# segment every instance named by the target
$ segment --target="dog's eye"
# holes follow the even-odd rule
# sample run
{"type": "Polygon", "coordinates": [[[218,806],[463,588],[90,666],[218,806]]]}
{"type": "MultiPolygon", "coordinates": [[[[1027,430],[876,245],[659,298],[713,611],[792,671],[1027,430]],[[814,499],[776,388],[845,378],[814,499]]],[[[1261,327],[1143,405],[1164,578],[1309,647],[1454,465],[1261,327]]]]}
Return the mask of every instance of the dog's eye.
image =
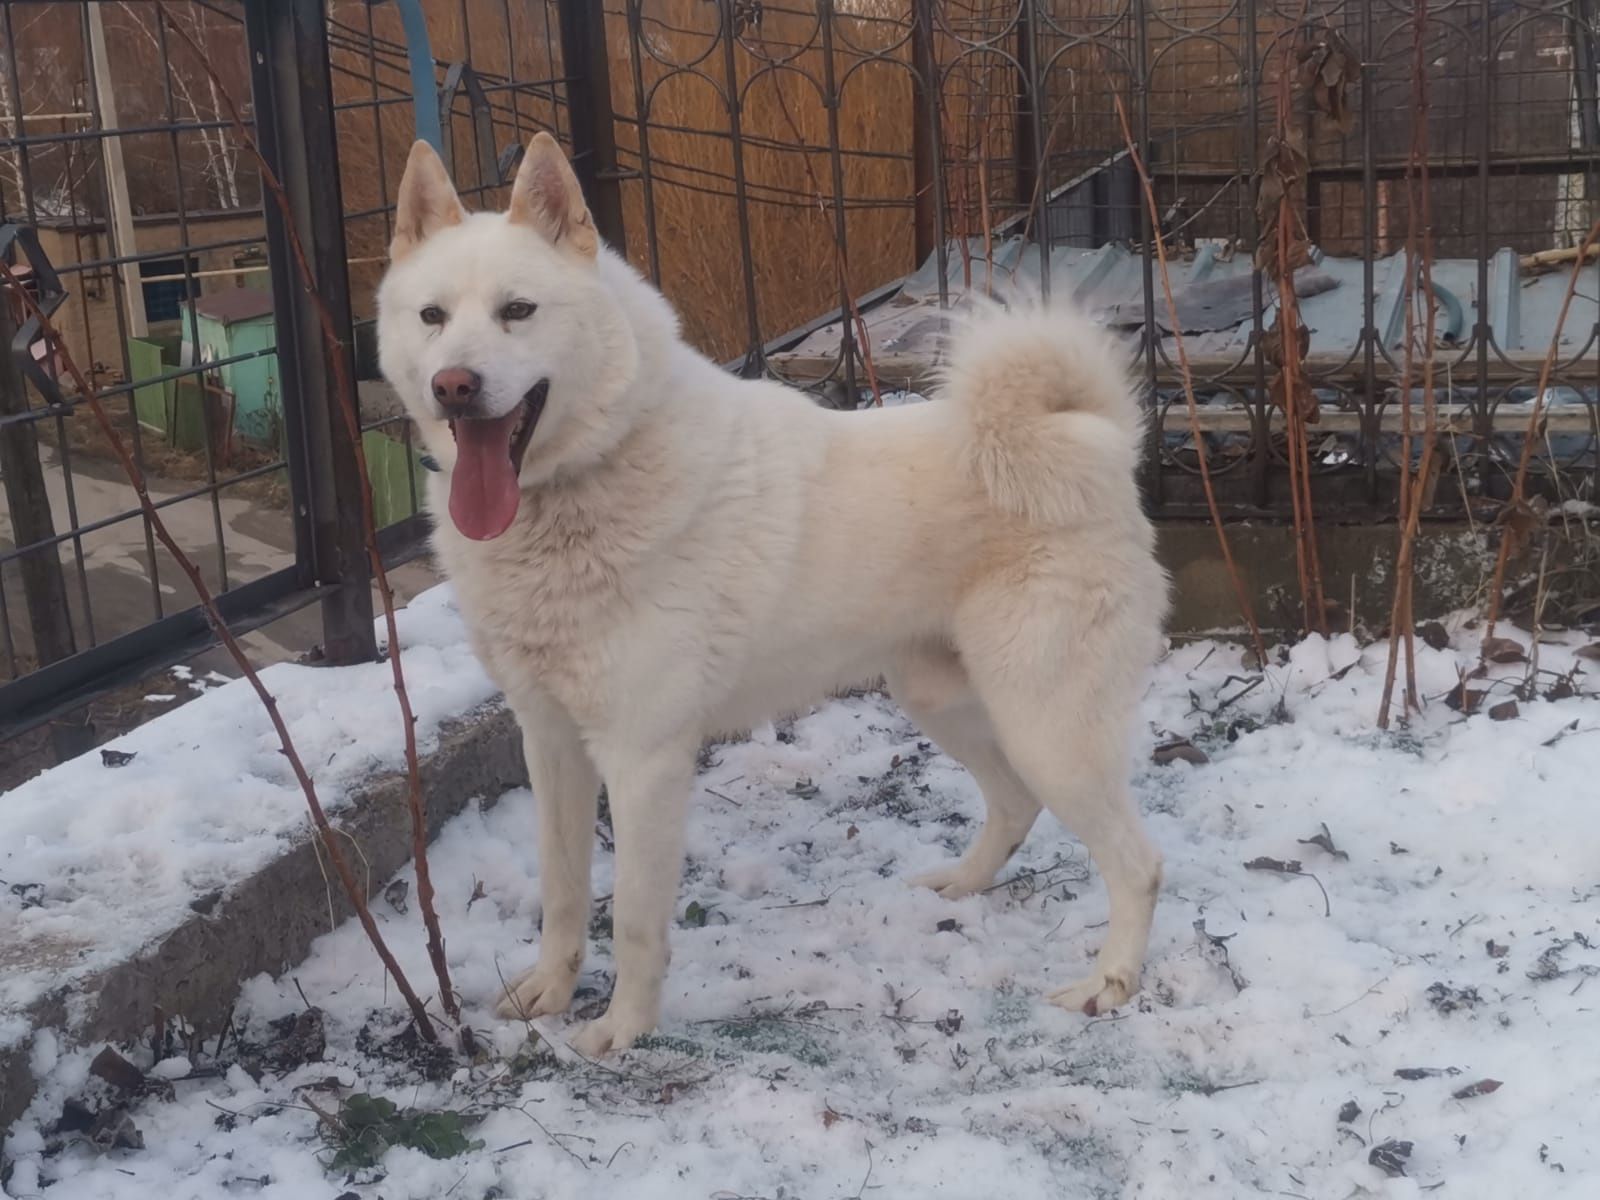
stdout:
{"type": "Polygon", "coordinates": [[[530,302],[522,300],[514,300],[504,305],[500,311],[500,320],[508,322],[524,320],[532,316],[536,310],[536,305],[530,302]]]}
{"type": "Polygon", "coordinates": [[[442,326],[447,318],[447,314],[439,307],[435,305],[430,305],[423,308],[419,315],[424,324],[432,326],[442,326]]]}

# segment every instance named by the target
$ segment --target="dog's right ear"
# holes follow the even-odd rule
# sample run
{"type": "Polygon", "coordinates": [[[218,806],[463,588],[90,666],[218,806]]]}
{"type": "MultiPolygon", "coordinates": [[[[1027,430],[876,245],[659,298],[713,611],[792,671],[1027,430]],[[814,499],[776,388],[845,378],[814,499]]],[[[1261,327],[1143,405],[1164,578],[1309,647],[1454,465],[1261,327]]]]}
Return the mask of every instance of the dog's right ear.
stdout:
{"type": "Polygon", "coordinates": [[[394,235],[390,247],[390,261],[399,261],[440,229],[458,224],[465,218],[465,211],[441,159],[428,143],[419,140],[412,147],[399,188],[394,235]]]}

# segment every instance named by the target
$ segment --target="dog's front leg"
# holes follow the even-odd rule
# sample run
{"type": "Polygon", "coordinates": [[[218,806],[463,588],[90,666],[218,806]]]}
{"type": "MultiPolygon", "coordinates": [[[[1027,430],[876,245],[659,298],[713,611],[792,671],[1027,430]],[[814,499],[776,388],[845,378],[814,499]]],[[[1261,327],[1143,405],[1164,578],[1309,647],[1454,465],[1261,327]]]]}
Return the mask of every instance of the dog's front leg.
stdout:
{"type": "Polygon", "coordinates": [[[585,951],[591,902],[590,873],[600,779],[573,721],[563,708],[543,696],[525,695],[510,699],[522,730],[530,783],[539,812],[539,854],[542,918],[538,963],[510,980],[498,1011],[502,1017],[526,1019],[565,1011],[572,999],[585,951]]]}
{"type": "Polygon", "coordinates": [[[630,752],[603,758],[616,845],[613,929],[617,977],[607,1012],[575,1035],[572,1044],[580,1053],[594,1057],[626,1048],[658,1023],[661,991],[669,955],[667,938],[682,871],[686,815],[697,742],[674,740],[640,755],[630,752]]]}

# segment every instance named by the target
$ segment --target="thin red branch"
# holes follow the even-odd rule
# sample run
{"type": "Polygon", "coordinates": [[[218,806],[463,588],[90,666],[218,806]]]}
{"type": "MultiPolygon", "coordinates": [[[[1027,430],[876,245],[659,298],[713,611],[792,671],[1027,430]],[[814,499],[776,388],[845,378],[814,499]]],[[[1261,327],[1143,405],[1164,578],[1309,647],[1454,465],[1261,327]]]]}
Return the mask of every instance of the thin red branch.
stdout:
{"type": "MultiPolygon", "coordinates": [[[[1547,392],[1559,355],[1561,333],[1584,268],[1600,237],[1600,220],[1591,227],[1580,247],[1569,277],[1568,284],[1541,370],[1511,493],[1502,517],[1515,517],[1526,505],[1525,489],[1533,447],[1537,438],[1547,392]]],[[[1484,638],[1484,647],[1493,639],[1503,600],[1504,581],[1514,538],[1509,526],[1502,531],[1490,593],[1489,609],[1484,638]]]]}
{"type": "Polygon", "coordinates": [[[450,981],[444,943],[436,909],[427,856],[427,830],[413,712],[406,687],[392,591],[377,543],[375,517],[356,395],[340,331],[317,287],[317,279],[298,235],[289,198],[204,51],[184,27],[172,19],[165,0],[158,0],[158,11],[194,53],[199,64],[215,83],[237,137],[256,161],[263,181],[282,216],[288,242],[305,295],[318,317],[327,358],[333,374],[340,410],[359,470],[363,533],[371,569],[382,601],[393,685],[402,718],[418,905],[426,929],[428,954],[438,982],[441,1003],[451,1019],[460,1019],[459,1002],[450,981]]]}
{"type": "Polygon", "coordinates": [[[1385,676],[1378,718],[1378,727],[1387,729],[1400,651],[1404,648],[1406,673],[1405,704],[1407,711],[1420,711],[1421,702],[1416,680],[1414,600],[1414,549],[1437,443],[1434,379],[1437,308],[1432,286],[1432,247],[1428,141],[1428,111],[1426,32],[1428,0],[1416,0],[1413,21],[1413,82],[1412,137],[1407,167],[1406,328],[1401,384],[1402,474],[1399,502],[1400,534],[1385,676]],[[1419,464],[1413,476],[1411,461],[1412,432],[1411,395],[1416,353],[1420,348],[1423,358],[1424,440],[1419,464]],[[1420,302],[1425,318],[1420,347],[1417,335],[1417,310],[1420,302]]]}
{"type": "MultiPolygon", "coordinates": [[[[1159,275],[1172,328],[1177,359],[1183,384],[1191,435],[1195,445],[1201,479],[1210,517],[1217,535],[1220,551],[1234,589],[1240,613],[1247,623],[1258,664],[1264,667],[1267,660],[1260,630],[1241,575],[1232,553],[1212,484],[1194,390],[1192,374],[1186,352],[1171,283],[1164,241],[1161,233],[1159,208],[1151,179],[1136,145],[1121,97],[1111,88],[1111,94],[1129,155],[1138,175],[1149,215],[1159,275]]],[[[1152,329],[1146,336],[1156,336],[1152,329]]]]}
{"type": "Polygon", "coordinates": [[[142,511],[152,531],[189,579],[211,628],[265,708],[293,774],[304,795],[324,849],[369,938],[412,1013],[420,1033],[431,1041],[437,1039],[428,1013],[389,950],[371,914],[363,892],[321,804],[313,782],[302,761],[275,700],[224,621],[197,566],[172,537],[159,511],[149,497],[145,476],[107,414],[97,393],[78,365],[64,339],[8,264],[0,259],[0,269],[11,293],[20,297],[32,315],[39,319],[42,337],[87,404],[135,491],[142,511]]]}

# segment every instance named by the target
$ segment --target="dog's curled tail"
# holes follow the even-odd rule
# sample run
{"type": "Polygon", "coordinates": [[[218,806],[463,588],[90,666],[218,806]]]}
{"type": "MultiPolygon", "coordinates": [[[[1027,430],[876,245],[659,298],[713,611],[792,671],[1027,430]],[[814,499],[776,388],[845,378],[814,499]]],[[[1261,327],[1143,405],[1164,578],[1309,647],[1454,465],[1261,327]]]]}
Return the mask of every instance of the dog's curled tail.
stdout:
{"type": "Polygon", "coordinates": [[[1144,424],[1130,362],[1130,349],[1067,304],[1034,302],[1005,309],[989,303],[959,321],[949,340],[941,394],[964,409],[970,421],[968,464],[998,507],[1038,523],[1066,524],[1138,503],[1132,495],[1144,424]]]}

